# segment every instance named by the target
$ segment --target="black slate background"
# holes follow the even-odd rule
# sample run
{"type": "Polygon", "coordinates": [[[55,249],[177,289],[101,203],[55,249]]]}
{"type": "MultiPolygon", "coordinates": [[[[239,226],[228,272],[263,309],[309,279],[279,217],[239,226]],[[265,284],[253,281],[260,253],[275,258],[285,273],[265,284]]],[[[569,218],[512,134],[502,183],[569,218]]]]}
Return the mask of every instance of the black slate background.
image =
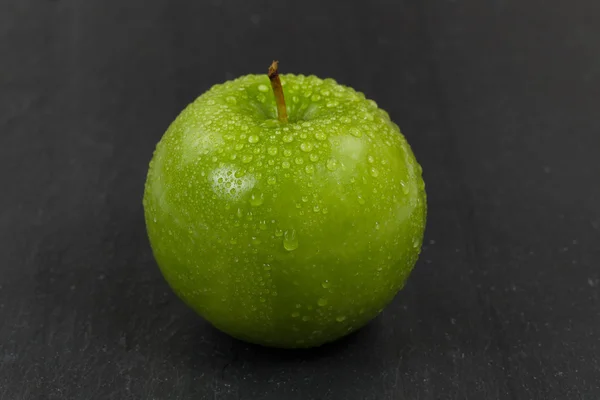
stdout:
{"type": "Polygon", "coordinates": [[[121,399],[599,399],[600,389],[600,3],[595,0],[564,1],[484,0],[261,1],[229,0],[1,0],[0,13],[0,400],[121,399]],[[378,319],[356,334],[334,344],[310,351],[270,350],[229,339],[192,313],[170,292],[153,261],[144,228],[141,199],[147,165],[156,142],[180,109],[213,84],[250,72],[263,73],[273,57],[280,59],[283,72],[312,73],[351,85],[377,101],[402,128],[423,167],[429,195],[429,218],[424,251],[409,283],[378,319]]]}

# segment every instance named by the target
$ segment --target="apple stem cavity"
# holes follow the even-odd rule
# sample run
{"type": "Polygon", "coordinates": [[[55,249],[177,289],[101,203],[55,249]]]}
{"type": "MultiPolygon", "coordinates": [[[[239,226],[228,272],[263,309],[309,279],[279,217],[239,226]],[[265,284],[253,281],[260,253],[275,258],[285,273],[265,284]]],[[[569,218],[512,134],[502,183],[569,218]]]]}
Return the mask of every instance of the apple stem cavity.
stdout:
{"type": "Polygon", "coordinates": [[[277,108],[278,118],[280,122],[287,123],[288,121],[287,111],[285,101],[283,89],[279,76],[278,69],[278,61],[273,61],[268,70],[268,74],[274,94],[277,108]]]}

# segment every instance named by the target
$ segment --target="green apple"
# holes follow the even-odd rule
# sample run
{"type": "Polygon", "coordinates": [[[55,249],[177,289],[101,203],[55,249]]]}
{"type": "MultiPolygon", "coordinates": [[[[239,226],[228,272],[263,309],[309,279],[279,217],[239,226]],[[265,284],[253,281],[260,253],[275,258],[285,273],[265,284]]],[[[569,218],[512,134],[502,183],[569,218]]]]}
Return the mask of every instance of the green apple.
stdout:
{"type": "Polygon", "coordinates": [[[420,168],[407,141],[385,111],[362,94],[328,79],[292,74],[280,76],[288,108],[275,96],[267,75],[249,75],[215,86],[191,103],[173,122],[157,146],[148,173],[144,196],[144,205],[147,230],[156,261],[170,286],[185,302],[217,328],[237,338],[262,345],[291,348],[317,346],[336,339],[363,326],[381,312],[403,286],[420,253],[426,218],[426,196],[420,168]]]}

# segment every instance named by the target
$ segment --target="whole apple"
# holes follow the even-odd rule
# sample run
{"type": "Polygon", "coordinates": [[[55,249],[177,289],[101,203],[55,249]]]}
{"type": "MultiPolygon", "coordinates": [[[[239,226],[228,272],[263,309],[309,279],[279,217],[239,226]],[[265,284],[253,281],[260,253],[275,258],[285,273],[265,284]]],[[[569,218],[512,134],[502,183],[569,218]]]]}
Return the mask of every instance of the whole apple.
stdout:
{"type": "Polygon", "coordinates": [[[420,168],[407,142],[387,113],[362,94],[333,80],[301,75],[280,75],[280,93],[266,75],[249,75],[215,86],[191,103],[173,122],[157,146],[148,173],[144,196],[146,226],[155,258],[170,286],[185,302],[217,328],[237,338],[262,345],[291,348],[319,346],[358,329],[381,312],[403,286],[420,253],[426,218],[426,196],[420,168]]]}

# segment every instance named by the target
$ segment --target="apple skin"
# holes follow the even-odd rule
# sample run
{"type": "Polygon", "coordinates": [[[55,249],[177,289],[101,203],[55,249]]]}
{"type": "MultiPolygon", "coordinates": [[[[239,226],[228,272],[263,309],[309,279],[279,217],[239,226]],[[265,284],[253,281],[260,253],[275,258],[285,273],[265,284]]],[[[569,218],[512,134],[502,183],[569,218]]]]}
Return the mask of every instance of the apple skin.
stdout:
{"type": "Polygon", "coordinates": [[[244,341],[281,348],[313,347],[335,340],[359,328],[378,315],[404,285],[420,253],[426,219],[426,195],[420,167],[403,135],[386,113],[364,95],[332,80],[300,75],[281,75],[290,123],[278,122],[274,98],[267,75],[249,75],[215,86],[191,103],[173,122],[157,146],[148,172],[143,202],[148,235],[156,261],[168,283],[181,299],[218,329],[244,341]]]}

